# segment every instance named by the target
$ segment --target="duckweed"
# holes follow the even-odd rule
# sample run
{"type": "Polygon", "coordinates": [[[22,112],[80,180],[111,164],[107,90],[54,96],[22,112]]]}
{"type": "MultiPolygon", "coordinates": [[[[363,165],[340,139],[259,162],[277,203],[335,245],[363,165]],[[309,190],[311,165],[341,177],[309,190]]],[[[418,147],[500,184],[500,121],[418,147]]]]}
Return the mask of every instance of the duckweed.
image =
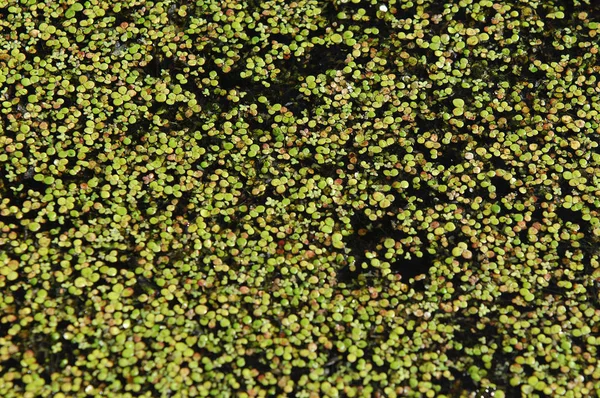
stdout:
{"type": "Polygon", "coordinates": [[[438,396],[597,396],[600,388],[597,353],[600,316],[599,115],[599,61],[600,8],[592,1],[494,2],[488,0],[348,1],[169,1],[113,3],[100,0],[88,4],[0,0],[0,258],[0,395],[5,397],[109,395],[120,396],[438,396]]]}

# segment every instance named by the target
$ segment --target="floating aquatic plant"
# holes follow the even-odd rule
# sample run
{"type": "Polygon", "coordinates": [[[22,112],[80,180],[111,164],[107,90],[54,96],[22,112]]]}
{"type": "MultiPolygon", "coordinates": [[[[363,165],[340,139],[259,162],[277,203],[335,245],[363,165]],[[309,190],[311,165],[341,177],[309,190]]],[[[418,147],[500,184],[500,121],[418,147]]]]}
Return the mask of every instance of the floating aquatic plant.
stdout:
{"type": "Polygon", "coordinates": [[[0,396],[64,396],[107,393],[128,396],[198,395],[283,396],[594,396],[600,387],[597,357],[600,293],[598,189],[598,42],[600,10],[592,1],[499,4],[488,0],[383,2],[356,1],[193,2],[81,3],[0,2],[0,269],[0,396]]]}

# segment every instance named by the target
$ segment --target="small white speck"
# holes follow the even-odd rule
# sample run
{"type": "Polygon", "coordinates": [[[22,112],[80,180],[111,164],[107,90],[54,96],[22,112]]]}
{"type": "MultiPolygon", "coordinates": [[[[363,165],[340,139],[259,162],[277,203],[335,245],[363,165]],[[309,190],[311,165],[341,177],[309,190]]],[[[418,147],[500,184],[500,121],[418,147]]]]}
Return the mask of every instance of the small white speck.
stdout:
{"type": "Polygon", "coordinates": [[[352,93],[353,91],[353,87],[349,84],[348,83],[346,87],[349,93],[352,93]]]}
{"type": "Polygon", "coordinates": [[[380,4],[379,10],[383,12],[387,12],[388,10],[387,6],[383,4],[381,6],[380,4]]]}

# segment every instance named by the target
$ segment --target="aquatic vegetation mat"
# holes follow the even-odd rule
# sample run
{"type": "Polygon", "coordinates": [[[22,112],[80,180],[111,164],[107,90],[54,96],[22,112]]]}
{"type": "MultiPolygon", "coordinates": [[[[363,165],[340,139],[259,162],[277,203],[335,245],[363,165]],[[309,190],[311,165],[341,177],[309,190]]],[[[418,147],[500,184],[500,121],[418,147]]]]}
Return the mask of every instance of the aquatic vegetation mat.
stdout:
{"type": "Polygon", "coordinates": [[[600,394],[600,115],[600,5],[594,0],[557,1],[421,0],[404,1],[316,0],[282,1],[0,1],[0,397],[192,397],[196,396],[385,397],[592,397],[600,394]]]}

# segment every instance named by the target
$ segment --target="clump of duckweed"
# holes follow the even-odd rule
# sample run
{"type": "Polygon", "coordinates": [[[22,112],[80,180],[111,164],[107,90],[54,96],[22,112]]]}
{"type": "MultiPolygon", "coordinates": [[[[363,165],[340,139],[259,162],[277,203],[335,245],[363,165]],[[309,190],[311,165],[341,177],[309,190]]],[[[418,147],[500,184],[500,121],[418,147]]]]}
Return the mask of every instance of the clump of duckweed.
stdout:
{"type": "Polygon", "coordinates": [[[600,324],[599,109],[600,99],[599,62],[600,8],[590,0],[572,2],[412,1],[225,1],[115,3],[99,0],[84,4],[0,0],[0,396],[9,397],[108,395],[145,397],[162,396],[382,396],[447,397],[475,396],[597,396],[600,389],[598,354],[600,324]]]}

